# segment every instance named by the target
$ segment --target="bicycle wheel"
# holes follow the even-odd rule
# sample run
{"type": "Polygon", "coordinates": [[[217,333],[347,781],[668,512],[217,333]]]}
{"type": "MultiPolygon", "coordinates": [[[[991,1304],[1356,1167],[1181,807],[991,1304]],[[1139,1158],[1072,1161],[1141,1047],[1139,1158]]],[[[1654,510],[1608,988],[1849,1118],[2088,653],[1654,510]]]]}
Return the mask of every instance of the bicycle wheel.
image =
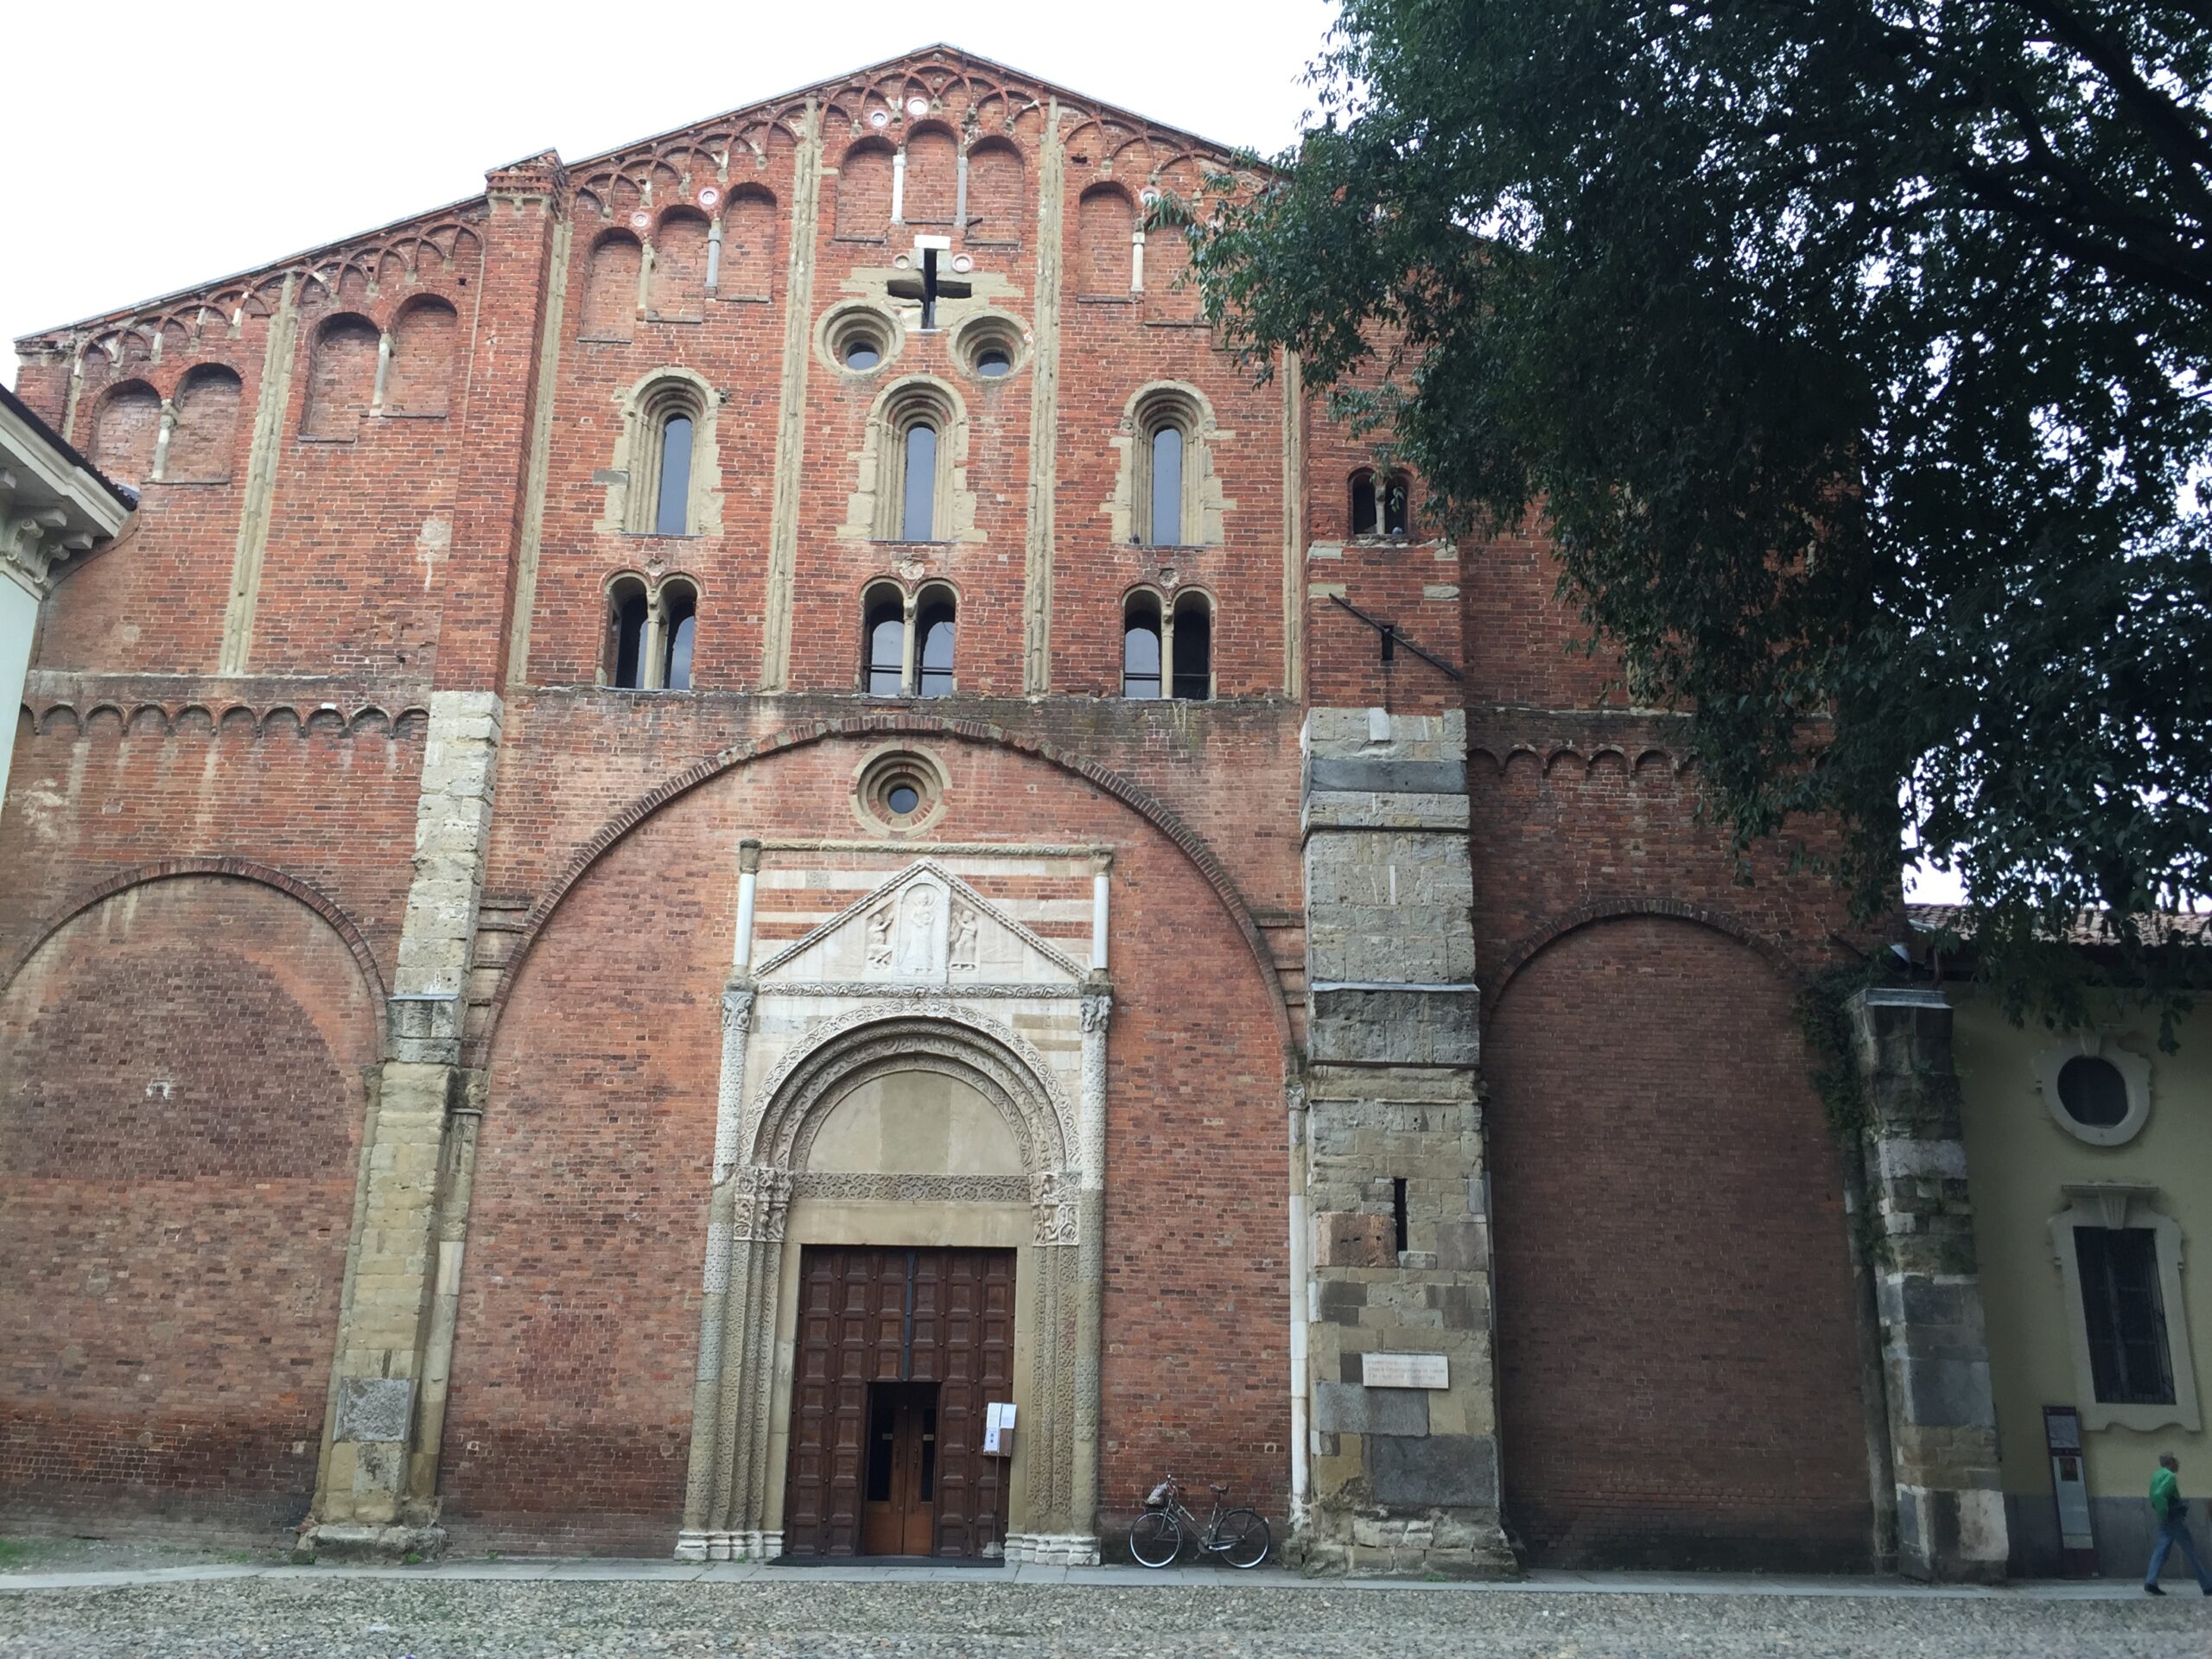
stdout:
{"type": "Polygon", "coordinates": [[[1267,1560],[1271,1549],[1271,1532],[1267,1520],[1253,1510],[1241,1509],[1224,1514],[1219,1523],[1212,1548],[1234,1568],[1249,1569],[1258,1566],[1267,1560]]]}
{"type": "Polygon", "coordinates": [[[1135,1524],[1129,1535],[1130,1554],[1138,1563],[1150,1568],[1164,1568],[1172,1564],[1179,1554],[1181,1543],[1181,1528],[1174,1515],[1162,1509],[1147,1510],[1135,1524]]]}

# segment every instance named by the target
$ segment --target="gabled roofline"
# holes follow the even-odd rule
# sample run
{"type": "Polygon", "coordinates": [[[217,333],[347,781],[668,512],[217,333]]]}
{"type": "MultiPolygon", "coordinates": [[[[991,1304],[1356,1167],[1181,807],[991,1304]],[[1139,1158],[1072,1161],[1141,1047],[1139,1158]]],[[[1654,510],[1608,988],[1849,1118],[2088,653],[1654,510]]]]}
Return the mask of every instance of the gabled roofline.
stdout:
{"type": "Polygon", "coordinates": [[[1123,117],[1138,124],[1224,154],[1234,154],[1238,148],[1157,120],[1116,104],[1095,98],[1026,70],[972,52],[941,40],[826,78],[823,78],[652,134],[643,136],[602,152],[563,163],[573,171],[617,157],[638,148],[680,135],[694,128],[726,120],[861,79],[933,53],[948,53],[969,63],[1011,77],[1035,81],[1039,86],[1103,112],[1123,117]]]}
{"type": "Polygon", "coordinates": [[[340,251],[353,242],[483,205],[488,198],[481,192],[446,205],[408,214],[380,225],[365,227],[330,240],[197,282],[123,306],[17,336],[13,343],[19,346],[33,344],[53,335],[76,333],[124,321],[175,302],[188,300],[204,290],[260,276],[340,251]]]}
{"type": "MultiPolygon", "coordinates": [[[[1100,112],[1114,115],[1202,149],[1230,156],[1238,149],[1141,114],[945,41],[938,41],[685,123],[562,165],[572,172],[698,128],[738,117],[875,74],[933,53],[949,54],[969,64],[1037,85],[1100,112]]],[[[16,346],[31,346],[54,336],[77,334],[115,323],[231,282],[254,277],[337,251],[350,243],[483,204],[486,194],[480,192],[441,207],[425,210],[117,308],[33,331],[15,339],[16,346]]],[[[524,161],[558,151],[548,149],[526,153],[524,161]]]]}

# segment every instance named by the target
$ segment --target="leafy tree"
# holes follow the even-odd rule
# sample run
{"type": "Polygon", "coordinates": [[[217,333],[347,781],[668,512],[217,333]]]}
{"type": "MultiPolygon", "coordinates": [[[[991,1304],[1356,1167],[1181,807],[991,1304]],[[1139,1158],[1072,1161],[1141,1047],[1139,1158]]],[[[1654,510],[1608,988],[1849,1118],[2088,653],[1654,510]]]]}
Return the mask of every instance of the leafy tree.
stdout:
{"type": "MultiPolygon", "coordinates": [[[[1711,804],[1745,849],[1815,813],[1841,828],[1833,868],[1866,917],[1892,902],[1904,842],[1967,880],[1980,956],[2015,1009],[2078,1014],[2080,955],[2054,944],[2084,907],[2133,918],[2212,892],[2212,527],[2198,499],[2212,440],[2212,0],[1348,0],[1313,77],[1319,110],[1256,197],[1221,196],[1193,231],[1194,264],[1211,315],[1262,372],[1283,347],[1353,416],[1377,425],[1473,528],[1543,516],[1559,546],[1564,594],[1623,658],[1636,700],[1681,708],[1711,804]]],[[[2126,975],[2171,995],[2192,957],[2122,920],[2126,975]]]]}

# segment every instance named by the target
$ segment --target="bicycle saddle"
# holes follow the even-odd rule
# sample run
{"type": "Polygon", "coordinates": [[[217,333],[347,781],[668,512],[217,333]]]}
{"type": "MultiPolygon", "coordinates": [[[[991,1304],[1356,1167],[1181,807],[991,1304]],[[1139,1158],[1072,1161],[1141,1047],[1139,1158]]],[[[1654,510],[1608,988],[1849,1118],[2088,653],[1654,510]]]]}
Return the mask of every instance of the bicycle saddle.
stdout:
{"type": "Polygon", "coordinates": [[[1214,1483],[1210,1483],[1211,1491],[1217,1494],[1225,1493],[1229,1489],[1227,1484],[1214,1483]]]}

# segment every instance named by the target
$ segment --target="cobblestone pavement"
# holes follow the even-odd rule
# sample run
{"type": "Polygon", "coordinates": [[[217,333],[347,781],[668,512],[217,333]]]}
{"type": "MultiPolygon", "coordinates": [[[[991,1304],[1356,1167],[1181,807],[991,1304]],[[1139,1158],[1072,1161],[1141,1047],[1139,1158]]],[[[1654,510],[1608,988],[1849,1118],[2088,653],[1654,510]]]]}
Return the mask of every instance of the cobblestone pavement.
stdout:
{"type": "Polygon", "coordinates": [[[1218,1656],[1224,1659],[1382,1659],[1382,1656],[1542,1656],[1546,1659],[1810,1659],[1878,1655],[1889,1659],[2163,1659],[2212,1652],[2212,1604],[2179,1582],[2165,1600],[2013,1592],[1950,1596],[1849,1589],[1679,1592],[1615,1585],[1593,1592],[1556,1583],[1529,1589],[1223,1581],[1192,1574],[1166,1581],[1030,1584],[978,1574],[893,1580],[791,1574],[738,1579],[620,1577],[585,1567],[496,1577],[438,1573],[182,1569],[205,1576],[0,1592],[0,1655],[9,1659],[337,1656],[346,1659],[499,1659],[861,1656],[918,1659],[1029,1659],[1043,1656],[1218,1656]]]}

